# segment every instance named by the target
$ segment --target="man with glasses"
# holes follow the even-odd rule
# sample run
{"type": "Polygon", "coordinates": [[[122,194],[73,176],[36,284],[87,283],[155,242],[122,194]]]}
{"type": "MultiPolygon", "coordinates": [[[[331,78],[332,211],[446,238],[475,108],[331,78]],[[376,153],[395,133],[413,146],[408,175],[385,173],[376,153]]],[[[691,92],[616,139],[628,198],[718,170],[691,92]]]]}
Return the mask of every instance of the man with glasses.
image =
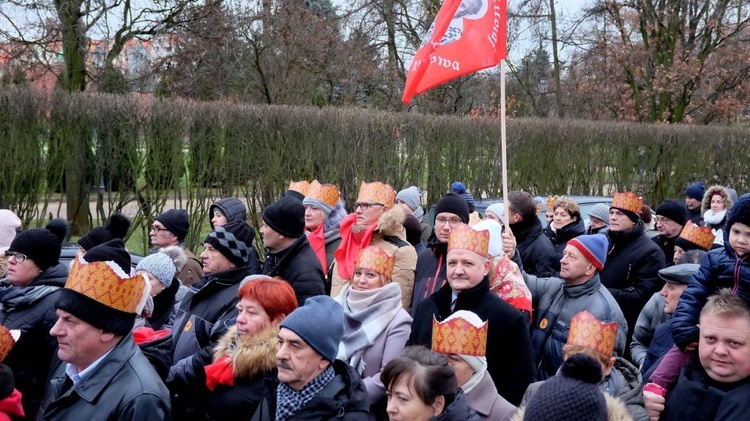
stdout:
{"type": "Polygon", "coordinates": [[[200,259],[193,254],[189,249],[185,248],[184,240],[189,230],[189,221],[187,211],[183,209],[170,209],[157,217],[154,221],[151,227],[150,236],[151,243],[158,248],[163,248],[174,245],[182,248],[186,254],[187,262],[181,271],[177,274],[177,278],[181,281],[183,285],[189,286],[199,281],[202,276],[202,267],[200,259]]]}
{"type": "Polygon", "coordinates": [[[435,218],[433,222],[433,234],[428,241],[426,250],[420,252],[417,259],[414,288],[411,306],[413,316],[418,304],[441,288],[446,283],[446,261],[448,238],[453,228],[460,224],[469,222],[469,210],[467,202],[459,195],[455,193],[448,193],[439,200],[435,207],[435,218]]]}
{"type": "Polygon", "coordinates": [[[668,199],[658,206],[656,210],[656,228],[660,234],[652,239],[660,248],[664,253],[667,266],[673,265],[675,243],[687,220],[687,208],[683,200],[668,199]]]}
{"type": "Polygon", "coordinates": [[[390,255],[395,256],[395,263],[392,280],[401,286],[403,307],[408,311],[410,310],[417,254],[413,246],[406,241],[406,233],[403,225],[405,213],[401,206],[395,206],[396,193],[392,187],[380,182],[362,182],[355,207],[355,211],[343,219],[340,226],[341,244],[334,254],[335,262],[329,273],[331,286],[330,295],[335,298],[352,278],[356,261],[359,251],[371,245],[377,245],[390,255]]]}

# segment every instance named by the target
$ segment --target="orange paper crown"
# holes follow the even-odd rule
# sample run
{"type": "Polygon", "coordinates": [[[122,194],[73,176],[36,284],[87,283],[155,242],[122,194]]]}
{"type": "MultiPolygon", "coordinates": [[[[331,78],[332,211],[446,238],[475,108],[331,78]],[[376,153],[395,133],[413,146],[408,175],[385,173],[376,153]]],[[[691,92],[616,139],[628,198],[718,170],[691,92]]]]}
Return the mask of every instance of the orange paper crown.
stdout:
{"type": "Polygon", "coordinates": [[[124,273],[121,268],[112,262],[96,262],[88,263],[80,258],[76,257],[64,288],[75,291],[109,307],[128,313],[138,313],[138,307],[142,300],[147,284],[141,274],[131,277],[124,273]]]}
{"type": "Polygon", "coordinates": [[[554,197],[548,194],[548,197],[546,201],[546,209],[547,211],[552,210],[553,206],[556,201],[560,199],[561,198],[556,195],[554,197]]]}
{"type": "Polygon", "coordinates": [[[635,193],[631,192],[625,192],[621,193],[615,193],[612,203],[610,207],[615,208],[621,209],[640,215],[641,211],[642,211],[643,199],[642,197],[638,197],[635,193]]]}
{"type": "Polygon", "coordinates": [[[362,268],[371,270],[384,276],[390,280],[391,279],[395,263],[395,256],[390,256],[381,248],[377,246],[369,246],[361,251],[358,256],[355,266],[355,268],[362,268]]]}
{"type": "Polygon", "coordinates": [[[0,362],[2,362],[12,349],[16,342],[12,335],[10,331],[6,326],[0,324],[0,362]]]}
{"type": "Polygon", "coordinates": [[[338,188],[332,184],[322,184],[315,179],[310,185],[305,197],[319,201],[331,207],[335,207],[339,199],[340,194],[338,188]]]}
{"type": "Polygon", "coordinates": [[[468,355],[481,357],[486,355],[486,351],[488,331],[488,326],[486,321],[479,327],[475,326],[466,319],[459,317],[452,318],[442,322],[438,322],[433,315],[433,326],[431,350],[435,352],[450,354],[468,355]]]}
{"type": "Polygon", "coordinates": [[[571,320],[567,343],[570,345],[576,345],[595,350],[608,357],[612,357],[618,328],[617,322],[605,323],[600,321],[587,311],[583,311],[576,314],[571,320]]]}
{"type": "Polygon", "coordinates": [[[307,196],[310,187],[310,183],[305,180],[301,180],[303,181],[290,181],[289,185],[288,190],[292,190],[298,192],[304,196],[307,196]]]}
{"type": "Polygon", "coordinates": [[[710,227],[701,227],[694,224],[689,219],[679,235],[679,237],[705,250],[709,250],[715,240],[715,236],[710,227]]]}
{"type": "Polygon", "coordinates": [[[487,257],[489,256],[489,231],[485,230],[477,231],[465,224],[460,224],[453,228],[449,234],[448,251],[456,249],[472,251],[482,256],[487,257]]]}
{"type": "Polygon", "coordinates": [[[391,186],[380,182],[367,183],[363,181],[360,188],[357,201],[367,201],[381,204],[390,208],[394,205],[396,193],[391,186]]]}

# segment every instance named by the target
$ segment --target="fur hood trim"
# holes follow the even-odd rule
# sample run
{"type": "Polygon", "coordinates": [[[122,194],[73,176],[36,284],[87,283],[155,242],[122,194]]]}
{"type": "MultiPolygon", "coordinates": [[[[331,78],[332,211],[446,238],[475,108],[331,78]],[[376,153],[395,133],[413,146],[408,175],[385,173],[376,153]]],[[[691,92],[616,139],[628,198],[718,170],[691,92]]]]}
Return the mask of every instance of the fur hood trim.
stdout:
{"type": "Polygon", "coordinates": [[[214,351],[214,362],[228,354],[232,363],[234,376],[250,378],[259,373],[270,371],[276,367],[276,357],[279,328],[275,326],[266,328],[246,339],[239,338],[236,325],[229,328],[227,332],[219,341],[214,351]]]}
{"type": "Polygon", "coordinates": [[[707,189],[704,195],[702,202],[701,214],[705,213],[710,208],[712,195],[713,196],[717,194],[721,195],[725,202],[727,211],[733,206],[733,202],[727,190],[723,186],[717,185],[713,185],[707,189]]]}
{"type": "MultiPolygon", "coordinates": [[[[632,417],[628,411],[624,403],[617,398],[604,393],[608,416],[608,421],[633,421],[632,417]]],[[[512,417],[510,421],[523,421],[525,413],[525,407],[520,407],[512,417]]]]}
{"type": "Polygon", "coordinates": [[[404,211],[400,205],[394,204],[393,208],[390,209],[382,214],[379,219],[377,231],[378,231],[385,236],[396,236],[405,238],[405,231],[403,224],[406,216],[404,211]]]}

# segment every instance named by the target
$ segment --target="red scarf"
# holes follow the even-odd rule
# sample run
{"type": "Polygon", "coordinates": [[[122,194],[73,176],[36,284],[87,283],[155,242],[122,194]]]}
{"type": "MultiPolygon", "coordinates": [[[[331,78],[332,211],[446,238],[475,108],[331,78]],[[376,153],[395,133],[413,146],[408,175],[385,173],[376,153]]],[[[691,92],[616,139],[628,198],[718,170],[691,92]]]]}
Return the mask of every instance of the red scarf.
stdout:
{"type": "Polygon", "coordinates": [[[325,247],[324,223],[322,223],[313,231],[307,231],[307,239],[315,253],[322,266],[324,273],[327,273],[328,265],[325,247]]]}
{"type": "Polygon", "coordinates": [[[206,376],[206,385],[209,390],[213,391],[217,385],[221,385],[234,386],[234,381],[233,366],[228,355],[225,355],[215,362],[204,367],[206,376]]]}
{"type": "Polygon", "coordinates": [[[369,246],[373,233],[378,225],[377,221],[368,226],[365,230],[355,233],[352,229],[356,223],[357,215],[354,213],[347,216],[341,221],[340,230],[342,240],[340,246],[334,253],[338,273],[341,278],[347,280],[352,278],[356,261],[360,250],[369,246]]]}

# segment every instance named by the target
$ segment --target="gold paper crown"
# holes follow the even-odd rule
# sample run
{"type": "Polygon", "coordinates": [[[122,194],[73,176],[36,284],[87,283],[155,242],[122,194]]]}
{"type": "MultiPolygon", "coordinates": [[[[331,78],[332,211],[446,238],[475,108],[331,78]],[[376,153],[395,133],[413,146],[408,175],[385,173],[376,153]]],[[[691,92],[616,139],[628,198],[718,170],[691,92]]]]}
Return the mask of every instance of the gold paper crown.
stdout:
{"type": "Polygon", "coordinates": [[[370,246],[360,251],[354,268],[362,268],[371,270],[384,276],[390,280],[391,279],[395,263],[395,256],[390,256],[381,248],[377,246],[370,246]]]}
{"type": "Polygon", "coordinates": [[[12,335],[9,329],[5,325],[0,325],[0,362],[2,362],[10,352],[15,344],[15,340],[12,335]]]}
{"type": "Polygon", "coordinates": [[[290,181],[289,185],[288,190],[292,190],[298,192],[304,196],[307,196],[310,187],[310,183],[305,180],[301,180],[303,181],[290,181]]]}
{"type": "Polygon", "coordinates": [[[701,227],[693,224],[689,219],[679,235],[679,237],[705,250],[709,250],[715,240],[715,236],[710,227],[701,227]]]}
{"type": "Polygon", "coordinates": [[[337,187],[332,184],[322,184],[315,179],[310,185],[304,197],[316,200],[334,208],[337,203],[340,195],[337,187]]]}
{"type": "Polygon", "coordinates": [[[541,215],[542,209],[542,205],[541,201],[537,202],[536,203],[536,215],[539,216],[541,215]]]}
{"type": "Polygon", "coordinates": [[[467,320],[460,317],[456,317],[439,323],[433,316],[433,325],[431,350],[438,353],[480,356],[485,356],[487,343],[488,327],[486,320],[479,328],[475,326],[467,320]]]}
{"type": "Polygon", "coordinates": [[[612,357],[618,328],[617,322],[605,323],[600,321],[587,311],[582,311],[572,317],[567,342],[570,345],[576,345],[595,350],[608,357],[612,357]]]}
{"type": "Polygon", "coordinates": [[[465,224],[460,224],[453,228],[449,234],[448,251],[456,249],[467,250],[474,252],[485,257],[489,257],[489,231],[485,230],[477,231],[465,224]]]}
{"type": "Polygon", "coordinates": [[[111,308],[130,313],[138,313],[137,308],[143,297],[144,291],[147,285],[142,275],[138,275],[131,277],[124,273],[120,267],[111,262],[86,262],[76,256],[64,288],[75,291],[111,308]]]}
{"type": "Polygon", "coordinates": [[[552,210],[554,203],[558,200],[565,197],[558,197],[556,194],[554,197],[550,195],[548,195],[548,197],[546,201],[546,209],[547,211],[552,210]]]}
{"type": "Polygon", "coordinates": [[[615,193],[612,203],[610,207],[615,208],[621,209],[640,215],[641,211],[642,211],[643,199],[642,197],[638,197],[635,193],[631,192],[625,192],[621,193],[615,193]]]}
{"type": "Polygon", "coordinates": [[[380,182],[367,183],[363,181],[360,188],[357,201],[367,201],[381,204],[389,208],[393,207],[395,200],[396,192],[391,186],[380,182]]]}

